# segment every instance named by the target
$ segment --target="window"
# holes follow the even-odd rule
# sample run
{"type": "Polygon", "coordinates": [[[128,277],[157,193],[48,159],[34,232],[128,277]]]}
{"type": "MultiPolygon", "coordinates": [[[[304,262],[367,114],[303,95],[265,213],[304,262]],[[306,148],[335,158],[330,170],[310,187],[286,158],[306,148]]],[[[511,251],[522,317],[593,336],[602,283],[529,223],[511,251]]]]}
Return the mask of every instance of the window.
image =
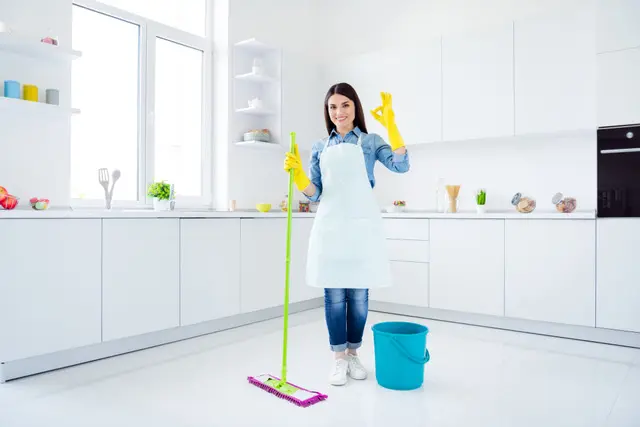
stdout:
{"type": "Polygon", "coordinates": [[[99,2],[107,4],[159,22],[165,25],[179,29],[203,37],[205,36],[205,30],[206,2],[203,0],[98,0],[99,2]]]}
{"type": "Polygon", "coordinates": [[[121,177],[114,190],[114,205],[138,205],[150,202],[145,193],[149,182],[163,180],[175,184],[178,204],[208,204],[211,200],[210,178],[211,174],[210,143],[210,94],[206,95],[211,75],[211,45],[206,38],[193,34],[204,33],[206,0],[101,0],[78,0],[73,7],[73,48],[83,52],[83,56],[72,64],[72,103],[83,111],[73,118],[71,142],[71,193],[76,204],[103,204],[104,191],[98,183],[98,168],[121,169],[121,177]],[[159,23],[147,17],[165,21],[159,23]],[[179,14],[175,8],[184,9],[179,14]],[[131,9],[123,10],[113,6],[131,9]]]}

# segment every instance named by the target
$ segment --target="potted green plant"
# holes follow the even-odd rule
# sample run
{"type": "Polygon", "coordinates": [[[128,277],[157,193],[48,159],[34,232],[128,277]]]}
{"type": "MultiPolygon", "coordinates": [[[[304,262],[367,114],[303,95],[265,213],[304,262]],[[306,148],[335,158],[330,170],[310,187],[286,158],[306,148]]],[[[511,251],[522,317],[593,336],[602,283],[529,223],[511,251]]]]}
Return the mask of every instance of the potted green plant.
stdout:
{"type": "Polygon", "coordinates": [[[486,199],[486,191],[483,189],[479,189],[476,194],[476,209],[478,214],[483,214],[487,211],[485,209],[486,199]]]}
{"type": "Polygon", "coordinates": [[[153,198],[153,204],[154,210],[170,210],[171,189],[171,185],[163,181],[151,183],[148,187],[147,195],[153,198]]]}

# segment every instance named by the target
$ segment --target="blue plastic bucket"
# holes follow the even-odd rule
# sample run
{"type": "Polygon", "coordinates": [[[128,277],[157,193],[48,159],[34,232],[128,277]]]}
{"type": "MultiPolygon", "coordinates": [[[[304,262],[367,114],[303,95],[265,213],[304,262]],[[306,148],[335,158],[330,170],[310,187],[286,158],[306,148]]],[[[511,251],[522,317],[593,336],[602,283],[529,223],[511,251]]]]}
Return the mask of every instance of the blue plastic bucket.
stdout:
{"type": "Polygon", "coordinates": [[[386,388],[396,390],[413,390],[421,387],[424,380],[424,372],[425,364],[430,360],[430,355],[426,347],[426,339],[429,331],[427,327],[422,325],[408,322],[384,322],[376,324],[372,327],[374,340],[375,363],[376,379],[379,385],[386,388]]]}

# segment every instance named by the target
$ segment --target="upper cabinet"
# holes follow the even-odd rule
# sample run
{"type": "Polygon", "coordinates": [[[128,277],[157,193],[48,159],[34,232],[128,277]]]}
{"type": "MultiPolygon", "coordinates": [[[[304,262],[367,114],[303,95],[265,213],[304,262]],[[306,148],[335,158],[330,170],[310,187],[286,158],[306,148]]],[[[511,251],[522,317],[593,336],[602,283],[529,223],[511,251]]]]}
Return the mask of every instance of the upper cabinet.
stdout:
{"type": "Polygon", "coordinates": [[[636,0],[597,0],[597,53],[616,51],[640,46],[640,1],[636,0]]]}
{"type": "Polygon", "coordinates": [[[445,140],[455,140],[509,136],[514,135],[514,87],[513,64],[513,24],[509,23],[479,33],[443,37],[442,44],[443,108],[443,135],[445,140]]]}
{"type": "Polygon", "coordinates": [[[640,77],[640,47],[621,51],[599,54],[597,59],[598,63],[598,78],[597,82],[598,100],[598,125],[607,126],[640,123],[640,77]]]}
{"type": "Polygon", "coordinates": [[[595,42],[595,19],[592,8],[583,8],[564,13],[555,13],[549,16],[525,19],[515,22],[514,32],[515,72],[515,134],[554,132],[563,130],[596,129],[596,67],[595,42]]]}

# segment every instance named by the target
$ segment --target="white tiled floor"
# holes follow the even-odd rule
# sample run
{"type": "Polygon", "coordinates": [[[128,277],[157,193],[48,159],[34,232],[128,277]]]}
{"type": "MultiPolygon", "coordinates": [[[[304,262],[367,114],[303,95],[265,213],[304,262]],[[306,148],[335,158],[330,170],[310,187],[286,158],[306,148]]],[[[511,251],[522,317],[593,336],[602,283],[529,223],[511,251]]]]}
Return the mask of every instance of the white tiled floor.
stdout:
{"type": "MultiPolygon", "coordinates": [[[[53,426],[175,427],[192,426],[390,426],[500,426],[623,427],[640,426],[640,350],[624,348],[417,319],[408,320],[429,326],[428,346],[433,357],[426,367],[424,388],[410,392],[389,391],[378,386],[373,373],[365,382],[351,382],[341,389],[326,385],[330,359],[322,310],[293,315],[290,333],[289,378],[292,382],[327,393],[330,399],[308,408],[299,408],[248,384],[247,375],[268,372],[278,374],[281,346],[281,320],[270,321],[187,341],[11,382],[0,386],[0,427],[53,426]]],[[[380,321],[403,319],[397,316],[370,313],[363,360],[372,370],[374,363],[370,325],[380,321]]]]}

